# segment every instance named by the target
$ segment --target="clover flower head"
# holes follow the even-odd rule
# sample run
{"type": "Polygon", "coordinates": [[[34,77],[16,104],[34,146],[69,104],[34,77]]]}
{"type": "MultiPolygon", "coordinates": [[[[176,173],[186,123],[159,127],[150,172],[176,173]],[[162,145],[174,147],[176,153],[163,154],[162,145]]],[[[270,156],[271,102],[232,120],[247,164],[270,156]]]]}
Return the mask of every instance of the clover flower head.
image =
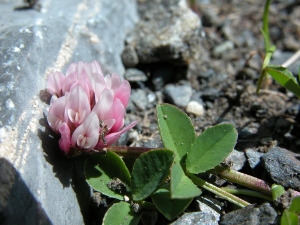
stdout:
{"type": "Polygon", "coordinates": [[[133,122],[124,128],[124,118],[127,106],[129,101],[131,89],[129,82],[120,78],[117,74],[108,75],[104,76],[100,66],[96,60],[91,63],[73,63],[69,66],[65,75],[59,72],[51,73],[48,78],[47,87],[48,92],[52,95],[47,119],[50,126],[53,131],[61,135],[59,145],[62,151],[68,156],[72,156],[80,154],[83,152],[89,152],[102,149],[112,144],[119,138],[121,134],[127,131],[136,125],[137,121],[133,122]]]}

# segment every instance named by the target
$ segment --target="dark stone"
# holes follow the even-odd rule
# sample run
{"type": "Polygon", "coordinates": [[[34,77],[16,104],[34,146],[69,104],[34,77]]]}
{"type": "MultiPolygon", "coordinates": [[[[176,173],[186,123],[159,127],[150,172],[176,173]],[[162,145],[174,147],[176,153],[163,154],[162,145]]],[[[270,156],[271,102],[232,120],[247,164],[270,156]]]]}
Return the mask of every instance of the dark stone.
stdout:
{"type": "Polygon", "coordinates": [[[165,84],[170,82],[176,78],[175,68],[173,66],[166,64],[157,64],[159,65],[154,66],[151,72],[152,76],[151,77],[151,81],[153,85],[155,90],[160,90],[165,84]]]}
{"type": "Polygon", "coordinates": [[[277,217],[278,216],[274,208],[268,203],[263,203],[259,208],[260,212],[259,214],[260,224],[275,224],[277,217]]]}
{"type": "Polygon", "coordinates": [[[287,188],[291,188],[300,191],[300,154],[297,154],[282,148],[276,147],[272,147],[274,148],[269,149],[267,153],[262,157],[266,170],[271,179],[276,183],[278,183],[287,188]]]}
{"type": "Polygon", "coordinates": [[[217,88],[211,87],[207,87],[206,89],[202,91],[202,95],[201,96],[204,101],[209,101],[213,102],[218,98],[220,94],[219,90],[215,89],[217,88]]]}
{"type": "Polygon", "coordinates": [[[257,208],[254,207],[254,205],[251,205],[241,209],[237,210],[231,212],[226,214],[221,218],[220,225],[237,225],[235,224],[244,225],[256,225],[265,224],[263,225],[271,224],[269,225],[274,224],[276,223],[277,215],[276,211],[271,207],[269,203],[265,203],[263,204],[257,208]]]}
{"type": "Polygon", "coordinates": [[[124,49],[121,56],[122,57],[122,61],[124,65],[124,66],[128,67],[132,67],[136,66],[139,62],[138,56],[135,50],[132,45],[127,45],[124,49]]]}
{"type": "Polygon", "coordinates": [[[244,208],[237,210],[231,212],[226,214],[221,218],[220,225],[237,225],[235,224],[244,225],[257,225],[259,224],[259,220],[258,216],[260,212],[258,208],[254,208],[254,205],[251,205],[244,208]]]}
{"type": "Polygon", "coordinates": [[[216,26],[218,23],[218,18],[216,14],[213,9],[207,8],[206,8],[202,10],[202,22],[203,26],[208,27],[216,26]]]}

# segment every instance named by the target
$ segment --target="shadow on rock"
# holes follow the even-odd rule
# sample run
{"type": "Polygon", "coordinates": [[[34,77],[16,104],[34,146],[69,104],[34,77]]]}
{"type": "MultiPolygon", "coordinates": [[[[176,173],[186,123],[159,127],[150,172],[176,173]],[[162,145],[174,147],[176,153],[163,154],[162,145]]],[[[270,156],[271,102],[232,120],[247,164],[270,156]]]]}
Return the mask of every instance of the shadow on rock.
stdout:
{"type": "Polygon", "coordinates": [[[48,127],[46,117],[40,119],[40,125],[45,127],[45,132],[40,129],[38,131],[38,136],[42,142],[42,147],[45,153],[44,157],[47,162],[52,165],[53,172],[62,184],[64,188],[72,187],[76,195],[85,223],[85,224],[89,224],[90,219],[89,206],[90,196],[91,194],[89,186],[85,180],[84,171],[84,163],[87,156],[82,155],[82,156],[72,158],[68,158],[64,156],[59,148],[58,141],[59,143],[59,136],[56,134],[48,127]]]}
{"type": "Polygon", "coordinates": [[[11,163],[4,158],[0,158],[0,225],[19,224],[29,225],[34,224],[43,224],[47,225],[52,223],[46,213],[43,209],[40,203],[34,197],[18,172],[11,163]]]}

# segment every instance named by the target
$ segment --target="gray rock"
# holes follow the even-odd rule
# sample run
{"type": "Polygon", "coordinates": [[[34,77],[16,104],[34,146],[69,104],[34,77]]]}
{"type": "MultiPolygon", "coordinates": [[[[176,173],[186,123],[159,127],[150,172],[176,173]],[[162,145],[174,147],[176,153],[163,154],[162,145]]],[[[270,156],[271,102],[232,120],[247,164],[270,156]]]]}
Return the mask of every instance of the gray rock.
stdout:
{"type": "Polygon", "coordinates": [[[271,207],[269,203],[264,203],[258,208],[254,208],[254,204],[238,210],[236,210],[226,214],[221,218],[220,225],[233,225],[237,224],[242,225],[250,225],[271,224],[275,224],[277,216],[277,214],[275,210],[271,207]]]}
{"type": "MultiPolygon", "coordinates": [[[[194,49],[199,48],[199,41],[201,24],[199,18],[188,6],[184,0],[177,0],[173,1],[169,0],[165,1],[161,0],[148,0],[144,1],[140,1],[138,9],[141,20],[137,25],[132,32],[129,33],[126,39],[126,45],[131,47],[126,48],[121,57],[129,59],[134,57],[124,57],[129,53],[127,49],[134,50],[138,57],[138,62],[144,64],[166,61],[179,64],[178,63],[187,65],[189,60],[195,53],[194,49]]],[[[127,61],[126,65],[132,65],[136,64],[136,60],[132,60],[132,62],[127,61]]],[[[130,52],[130,55],[134,55],[135,53],[130,52]]]]}
{"type": "Polygon", "coordinates": [[[215,70],[211,68],[209,68],[205,71],[198,72],[200,73],[198,74],[199,78],[202,78],[207,79],[211,77],[216,74],[215,70]]]}
{"type": "MultiPolygon", "coordinates": [[[[14,7],[18,7],[19,1],[0,1],[1,12],[0,20],[6,22],[0,24],[0,75],[0,157],[4,157],[17,170],[28,189],[32,199],[27,208],[39,202],[46,215],[53,224],[81,224],[88,223],[89,212],[88,207],[90,196],[90,190],[86,183],[82,172],[84,158],[68,159],[59,154],[57,140],[49,130],[42,126],[45,122],[42,112],[49,106],[40,101],[38,93],[46,87],[46,78],[51,71],[56,70],[64,72],[69,64],[74,61],[86,61],[99,60],[105,73],[110,72],[115,72],[121,75],[125,72],[119,56],[123,49],[125,35],[133,26],[137,20],[136,5],[134,0],[113,2],[106,0],[91,2],[78,0],[70,1],[55,1],[41,3],[41,11],[31,10],[22,10],[14,11],[14,7]]],[[[18,198],[14,205],[22,204],[23,198],[18,198]]],[[[34,216],[31,211],[27,211],[27,218],[34,216]]]]}
{"type": "Polygon", "coordinates": [[[131,99],[133,103],[137,106],[137,108],[144,111],[147,107],[148,103],[148,100],[146,92],[142,89],[135,89],[137,90],[133,90],[131,95],[131,99]]]}
{"type": "Polygon", "coordinates": [[[211,87],[207,87],[206,89],[202,91],[202,95],[201,96],[204,101],[210,101],[214,102],[216,98],[217,99],[218,98],[220,94],[219,90],[215,89],[217,88],[211,87]]]}
{"type": "Polygon", "coordinates": [[[35,198],[32,194],[20,175],[11,163],[4,158],[0,158],[0,216],[2,225],[19,224],[29,225],[34,224],[52,224],[50,220],[39,202],[35,198]]]}
{"type": "Polygon", "coordinates": [[[172,84],[167,84],[164,90],[164,92],[165,94],[168,99],[177,106],[182,107],[186,107],[189,102],[192,95],[192,90],[191,86],[187,85],[182,85],[176,86],[172,84]]]}
{"type": "Polygon", "coordinates": [[[258,169],[258,167],[262,167],[261,157],[265,154],[264,153],[256,151],[257,150],[251,149],[246,149],[246,153],[247,159],[249,164],[252,169],[258,169]]]}
{"type": "Polygon", "coordinates": [[[148,78],[144,72],[135,68],[128,68],[130,69],[126,69],[125,74],[125,79],[129,81],[130,82],[144,82],[148,80],[148,78]]]}
{"type": "Polygon", "coordinates": [[[251,205],[244,208],[237,210],[231,212],[226,214],[221,218],[220,225],[237,225],[235,224],[244,225],[257,225],[259,224],[259,220],[258,216],[260,211],[259,210],[258,208],[254,208],[254,205],[251,205]]]}
{"type": "Polygon", "coordinates": [[[299,159],[300,155],[289,151],[285,149],[277,147],[272,147],[274,148],[269,149],[267,153],[262,157],[266,170],[268,174],[274,182],[279,184],[287,188],[291,188],[300,191],[300,163],[299,159]]]}
{"type": "Polygon", "coordinates": [[[226,41],[216,46],[213,50],[213,55],[216,57],[218,57],[228,52],[228,51],[233,49],[234,48],[234,44],[233,42],[228,40],[229,41],[226,41]]]}
{"type": "Polygon", "coordinates": [[[257,128],[253,127],[243,127],[239,132],[239,138],[242,139],[247,139],[252,137],[258,132],[257,128]]]}
{"type": "Polygon", "coordinates": [[[199,211],[210,214],[214,215],[214,216],[218,222],[219,221],[221,213],[222,207],[222,203],[215,199],[211,197],[207,196],[200,196],[198,197],[197,197],[196,201],[199,207],[199,211]]]}
{"type": "Polygon", "coordinates": [[[195,212],[191,213],[186,213],[174,222],[169,225],[183,225],[181,224],[188,225],[217,225],[218,223],[218,221],[213,214],[206,213],[200,212],[195,212]]]}
{"type": "Polygon", "coordinates": [[[215,11],[211,8],[208,7],[202,10],[202,12],[203,16],[202,14],[202,22],[203,26],[209,27],[214,26],[216,26],[218,23],[219,19],[215,11]]]}
{"type": "Polygon", "coordinates": [[[243,168],[246,161],[246,158],[244,153],[236,150],[234,149],[224,161],[229,162],[230,164],[230,168],[235,170],[238,171],[242,169],[243,168]]]}
{"type": "Polygon", "coordinates": [[[124,49],[122,53],[122,61],[124,65],[124,66],[128,67],[132,67],[136,66],[139,62],[138,56],[133,46],[129,45],[127,45],[124,49]]]}
{"type": "Polygon", "coordinates": [[[275,224],[277,217],[278,216],[274,208],[268,203],[264,203],[259,207],[260,213],[259,215],[260,219],[260,224],[275,224]]]}

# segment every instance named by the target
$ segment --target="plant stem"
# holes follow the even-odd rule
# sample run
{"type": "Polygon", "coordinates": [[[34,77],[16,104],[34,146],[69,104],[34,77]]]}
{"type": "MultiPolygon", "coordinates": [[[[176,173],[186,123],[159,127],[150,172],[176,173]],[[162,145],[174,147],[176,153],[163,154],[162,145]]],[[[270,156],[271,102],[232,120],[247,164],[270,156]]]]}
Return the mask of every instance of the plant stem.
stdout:
{"type": "Polygon", "coordinates": [[[239,195],[245,195],[252,196],[264,199],[270,201],[272,201],[272,198],[269,196],[268,196],[256,191],[245,189],[237,189],[225,187],[222,187],[221,189],[228,192],[232,194],[239,195]]]}
{"type": "Polygon", "coordinates": [[[210,170],[209,172],[215,174],[217,174],[226,179],[232,182],[236,183],[254,190],[259,191],[270,196],[272,196],[272,191],[268,184],[264,181],[255,177],[233,170],[230,170],[232,169],[221,166],[216,166],[214,170],[210,170]]]}
{"type": "Polygon", "coordinates": [[[245,207],[251,204],[247,202],[225,191],[213,185],[198,177],[192,174],[187,173],[188,176],[194,183],[202,188],[207,190],[225,199],[226,200],[231,202],[241,207],[245,207]]]}
{"type": "Polygon", "coordinates": [[[264,37],[265,51],[267,52],[269,50],[270,46],[270,42],[269,27],[268,21],[269,9],[270,4],[271,0],[267,0],[264,8],[263,19],[263,26],[262,30],[263,28],[264,37]]]}
{"type": "Polygon", "coordinates": [[[136,147],[120,146],[110,146],[106,148],[101,152],[105,153],[106,151],[110,151],[114,152],[120,156],[123,156],[136,158],[140,156],[141,154],[151,150],[155,148],[136,147]]]}

